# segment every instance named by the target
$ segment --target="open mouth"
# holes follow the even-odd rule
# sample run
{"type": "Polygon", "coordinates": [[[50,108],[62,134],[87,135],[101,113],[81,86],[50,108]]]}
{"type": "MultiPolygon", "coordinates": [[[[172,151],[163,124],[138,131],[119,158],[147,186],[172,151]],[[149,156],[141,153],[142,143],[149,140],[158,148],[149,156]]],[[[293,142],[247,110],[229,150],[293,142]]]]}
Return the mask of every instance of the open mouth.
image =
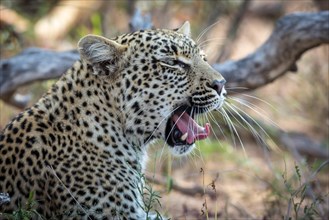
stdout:
{"type": "MultiPolygon", "coordinates": [[[[197,140],[202,140],[208,137],[210,133],[210,126],[207,122],[204,126],[200,126],[194,119],[195,114],[196,115],[193,111],[192,107],[186,106],[182,106],[175,110],[169,119],[167,123],[165,135],[167,144],[171,146],[186,145],[192,145],[197,140]]],[[[198,113],[204,111],[198,109],[198,113]]]]}

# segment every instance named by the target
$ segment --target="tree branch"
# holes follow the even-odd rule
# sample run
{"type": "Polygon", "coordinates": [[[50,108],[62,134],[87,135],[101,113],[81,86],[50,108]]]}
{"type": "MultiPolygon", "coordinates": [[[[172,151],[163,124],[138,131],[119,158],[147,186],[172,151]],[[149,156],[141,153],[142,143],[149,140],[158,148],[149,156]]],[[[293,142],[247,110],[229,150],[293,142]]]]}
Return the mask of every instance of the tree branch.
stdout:
{"type": "MultiPolygon", "coordinates": [[[[296,62],[304,52],[319,45],[329,42],[329,11],[314,13],[295,13],[284,17],[279,20],[272,34],[264,44],[252,54],[238,61],[228,61],[221,64],[213,64],[214,68],[220,72],[225,77],[228,82],[228,86],[233,87],[237,86],[252,89],[257,88],[273,81],[284,74],[288,71],[296,71],[297,67],[296,62]]],[[[26,102],[18,102],[13,95],[18,87],[37,81],[56,78],[61,76],[75,61],[79,59],[79,55],[76,51],[56,52],[34,48],[24,50],[21,54],[12,58],[0,61],[0,98],[10,104],[20,107],[25,107],[26,102]]]]}
{"type": "MultiPolygon", "coordinates": [[[[74,62],[78,60],[80,56],[76,50],[61,52],[56,52],[38,48],[28,48],[21,53],[14,57],[9,59],[0,61],[0,99],[13,106],[20,108],[25,108],[28,104],[31,98],[30,94],[25,95],[15,94],[16,90],[20,87],[37,81],[59,78],[66,70],[72,66],[74,62]],[[18,63],[22,65],[17,65],[18,63]]],[[[133,31],[152,28],[151,18],[150,14],[143,15],[139,9],[135,9],[134,13],[129,24],[130,31],[133,31]]]]}
{"type": "Polygon", "coordinates": [[[226,79],[229,87],[245,87],[249,89],[255,89],[273,81],[284,74],[288,71],[297,71],[297,67],[296,62],[305,51],[325,43],[329,43],[329,11],[322,11],[324,12],[312,13],[295,13],[284,17],[277,21],[276,27],[266,42],[252,54],[238,61],[228,61],[221,64],[217,64],[213,65],[215,69],[219,71],[226,79]]]}
{"type": "Polygon", "coordinates": [[[25,108],[29,100],[28,96],[22,96],[18,99],[19,96],[13,96],[16,90],[20,87],[37,81],[58,78],[69,68],[72,66],[75,61],[79,59],[79,55],[77,51],[72,51],[58,52],[36,48],[28,48],[16,56],[9,59],[3,60],[0,61],[0,98],[9,104],[21,108],[25,108]]]}
{"type": "Polygon", "coordinates": [[[280,131],[277,137],[275,137],[279,139],[276,141],[286,148],[286,150],[290,151],[294,150],[295,151],[300,155],[314,158],[323,159],[329,159],[329,153],[325,145],[320,143],[319,142],[312,139],[305,134],[301,133],[291,132],[286,132],[280,131]]]}

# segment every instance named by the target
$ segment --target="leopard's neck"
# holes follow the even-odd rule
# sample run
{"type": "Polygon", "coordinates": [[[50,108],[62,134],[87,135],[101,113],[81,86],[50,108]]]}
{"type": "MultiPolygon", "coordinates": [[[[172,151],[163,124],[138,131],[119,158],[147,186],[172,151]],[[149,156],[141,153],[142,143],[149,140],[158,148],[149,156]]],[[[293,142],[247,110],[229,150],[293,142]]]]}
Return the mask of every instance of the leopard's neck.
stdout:
{"type": "Polygon", "coordinates": [[[64,132],[70,134],[73,141],[83,142],[91,147],[97,147],[101,151],[105,150],[111,154],[113,158],[117,155],[125,154],[127,161],[134,163],[138,162],[144,168],[146,149],[137,142],[131,142],[127,136],[124,124],[124,120],[120,103],[120,91],[110,84],[106,84],[99,78],[93,76],[92,69],[85,63],[78,61],[74,65],[49,91],[33,108],[44,111],[44,120],[50,122],[55,132],[59,133],[64,132]]]}

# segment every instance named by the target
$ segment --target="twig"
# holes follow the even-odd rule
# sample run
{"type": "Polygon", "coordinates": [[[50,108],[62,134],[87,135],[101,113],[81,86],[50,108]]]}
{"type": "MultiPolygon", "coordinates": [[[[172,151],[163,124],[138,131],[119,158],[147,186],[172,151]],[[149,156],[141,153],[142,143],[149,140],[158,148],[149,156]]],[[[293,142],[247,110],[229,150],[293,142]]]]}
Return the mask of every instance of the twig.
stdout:
{"type": "Polygon", "coordinates": [[[243,206],[239,206],[234,204],[230,202],[228,204],[233,207],[240,213],[241,217],[244,217],[250,219],[255,219],[255,215],[254,217],[252,214],[248,213],[248,212],[243,206]]]}
{"type": "MultiPolygon", "coordinates": [[[[210,198],[215,199],[216,197],[216,193],[213,191],[209,189],[205,190],[204,189],[203,187],[196,185],[193,187],[189,187],[189,188],[184,186],[184,187],[179,185],[175,182],[174,181],[172,185],[172,189],[173,189],[180,192],[181,193],[190,196],[203,195],[204,193],[208,195],[210,198]]],[[[167,181],[162,177],[158,175],[149,175],[145,174],[145,176],[147,180],[156,184],[167,186],[167,181]]]]}
{"type": "MultiPolygon", "coordinates": [[[[315,177],[318,172],[329,163],[329,160],[326,160],[325,162],[320,165],[320,166],[315,172],[311,173],[310,174],[310,170],[306,167],[305,166],[303,170],[299,171],[302,172],[302,176],[304,177],[303,185],[310,185],[310,186],[307,190],[307,192],[314,202],[316,199],[316,197],[313,189],[310,184],[310,181],[314,180],[315,177]]],[[[297,149],[290,146],[287,146],[288,149],[295,159],[299,166],[300,167],[302,167],[303,163],[303,158],[300,154],[297,149]]],[[[324,209],[322,205],[323,204],[318,203],[320,204],[315,203],[316,207],[318,208],[319,212],[318,214],[322,217],[324,217],[324,209]]],[[[293,203],[293,198],[290,198],[288,205],[287,214],[287,219],[290,215],[290,212],[291,206],[293,203]]],[[[318,187],[318,183],[319,182],[315,181],[315,187],[318,187]]],[[[300,188],[302,187],[304,186],[300,186],[300,188]]]]}

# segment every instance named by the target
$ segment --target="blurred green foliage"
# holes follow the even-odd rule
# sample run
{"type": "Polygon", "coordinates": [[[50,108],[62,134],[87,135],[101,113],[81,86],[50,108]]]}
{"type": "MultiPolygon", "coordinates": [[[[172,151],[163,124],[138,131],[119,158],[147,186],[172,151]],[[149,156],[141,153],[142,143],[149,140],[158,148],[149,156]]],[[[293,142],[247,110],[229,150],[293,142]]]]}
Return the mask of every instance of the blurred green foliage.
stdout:
{"type": "Polygon", "coordinates": [[[84,24],[78,25],[75,29],[70,32],[70,35],[73,41],[82,37],[88,34],[103,35],[102,21],[102,17],[101,13],[97,12],[92,14],[88,22],[87,23],[89,24],[84,24]]]}
{"type": "Polygon", "coordinates": [[[16,33],[12,26],[6,25],[1,25],[0,28],[0,54],[1,58],[11,56],[21,50],[22,44],[22,40],[19,35],[19,34],[16,33]]]}
{"type": "Polygon", "coordinates": [[[40,17],[45,15],[60,1],[58,0],[1,0],[1,4],[2,4],[6,7],[12,9],[28,19],[33,22],[40,18],[40,17]]]}

